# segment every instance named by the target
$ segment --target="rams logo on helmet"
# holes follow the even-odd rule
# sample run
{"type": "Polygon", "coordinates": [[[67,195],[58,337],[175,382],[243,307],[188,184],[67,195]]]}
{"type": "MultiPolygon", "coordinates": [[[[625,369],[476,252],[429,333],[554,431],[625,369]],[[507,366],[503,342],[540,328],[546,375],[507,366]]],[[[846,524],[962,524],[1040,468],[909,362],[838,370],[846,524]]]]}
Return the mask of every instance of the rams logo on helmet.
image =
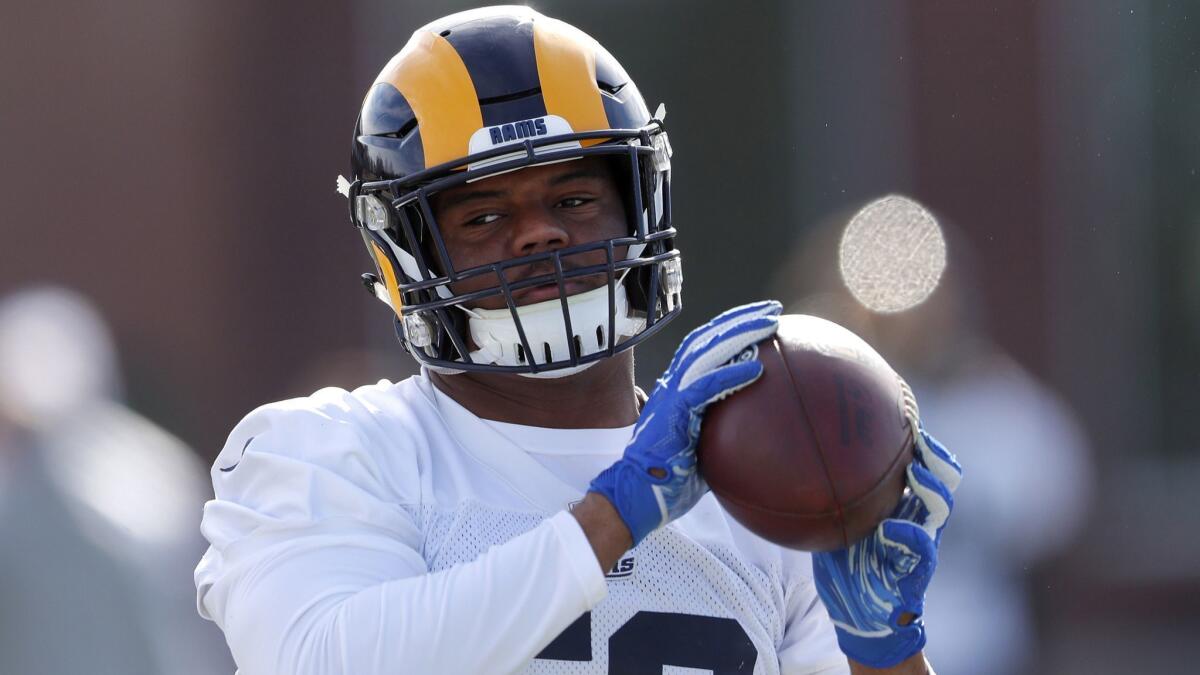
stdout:
{"type": "Polygon", "coordinates": [[[492,144],[497,145],[515,140],[537,136],[543,136],[547,134],[546,120],[543,116],[538,118],[490,127],[488,131],[492,144]]]}

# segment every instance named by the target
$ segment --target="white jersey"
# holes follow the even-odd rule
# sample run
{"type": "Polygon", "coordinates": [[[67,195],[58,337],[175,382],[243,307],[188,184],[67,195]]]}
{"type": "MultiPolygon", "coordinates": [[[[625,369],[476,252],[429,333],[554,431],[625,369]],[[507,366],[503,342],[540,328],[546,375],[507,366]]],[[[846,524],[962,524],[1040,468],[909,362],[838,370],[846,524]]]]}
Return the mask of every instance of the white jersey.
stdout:
{"type": "Polygon", "coordinates": [[[619,457],[632,429],[584,430],[541,429],[480,420],[418,376],[396,384],[385,382],[355,390],[324,389],[310,397],[263,406],[237,425],[211,471],[216,497],[205,506],[202,529],[211,546],[196,570],[199,612],[222,627],[242,675],[546,673],[670,673],[686,667],[716,673],[848,673],[848,667],[812,581],[809,555],[765,543],[732,520],[709,494],[685,516],[648,536],[605,574],[568,506],[584,496],[588,480],[619,457]]]}

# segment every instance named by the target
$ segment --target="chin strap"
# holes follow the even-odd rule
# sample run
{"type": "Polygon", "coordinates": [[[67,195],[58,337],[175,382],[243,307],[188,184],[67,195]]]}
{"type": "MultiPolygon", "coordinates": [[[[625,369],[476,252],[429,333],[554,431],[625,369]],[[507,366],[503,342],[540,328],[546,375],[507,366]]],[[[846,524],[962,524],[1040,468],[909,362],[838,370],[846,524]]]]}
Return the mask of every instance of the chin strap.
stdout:
{"type": "MultiPolygon", "coordinates": [[[[602,287],[569,297],[567,301],[573,335],[568,336],[564,323],[561,302],[558,298],[520,307],[516,310],[532,353],[526,354],[509,308],[492,310],[462,308],[467,315],[470,335],[478,349],[471,353],[471,361],[511,366],[525,366],[531,361],[539,365],[570,359],[570,342],[575,342],[581,357],[596,353],[608,347],[609,315],[608,286],[602,287]]],[[[645,319],[632,316],[622,278],[615,291],[615,343],[644,329],[645,319]]],[[[523,374],[535,378],[559,378],[580,372],[596,362],[546,372],[523,374]]]]}

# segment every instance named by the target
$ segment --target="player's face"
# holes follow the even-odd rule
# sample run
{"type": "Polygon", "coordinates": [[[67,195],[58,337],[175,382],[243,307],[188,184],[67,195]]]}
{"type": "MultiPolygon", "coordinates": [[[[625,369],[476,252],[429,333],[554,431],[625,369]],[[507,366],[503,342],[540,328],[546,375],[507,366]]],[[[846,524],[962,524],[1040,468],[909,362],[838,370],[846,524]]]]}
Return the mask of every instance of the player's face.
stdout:
{"type": "MultiPolygon", "coordinates": [[[[432,206],[454,268],[460,270],[491,263],[625,235],[627,230],[623,202],[610,165],[601,158],[593,157],[555,164],[531,167],[447,190],[435,196],[432,206]]],[[[559,297],[557,285],[551,284],[513,291],[517,305],[526,305],[559,297]]],[[[603,249],[562,258],[563,271],[606,262],[603,249]]],[[[459,294],[499,285],[499,280],[489,273],[451,285],[454,292],[459,294]]],[[[547,262],[508,269],[506,275],[509,282],[555,271],[552,264],[547,262]]],[[[602,274],[569,280],[565,285],[568,296],[603,286],[607,278],[602,274]]],[[[492,296],[479,301],[475,306],[487,309],[506,307],[504,296],[492,296]]]]}

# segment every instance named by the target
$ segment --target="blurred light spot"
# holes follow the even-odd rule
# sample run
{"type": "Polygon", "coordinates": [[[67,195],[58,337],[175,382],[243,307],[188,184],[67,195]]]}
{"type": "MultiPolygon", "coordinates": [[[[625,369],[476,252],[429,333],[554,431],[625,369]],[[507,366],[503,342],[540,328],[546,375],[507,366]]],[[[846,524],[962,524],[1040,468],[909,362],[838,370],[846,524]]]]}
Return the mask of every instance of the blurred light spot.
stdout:
{"type": "Polygon", "coordinates": [[[10,417],[32,425],[49,423],[92,401],[113,396],[117,387],[117,374],[113,341],[105,322],[88,300],[73,291],[55,287],[35,287],[12,294],[0,301],[0,409],[10,417]]]}
{"type": "Polygon", "coordinates": [[[946,258],[945,240],[938,224],[931,214],[917,202],[902,196],[891,195],[872,202],[859,211],[846,226],[839,248],[839,265],[843,281],[854,297],[868,309],[882,313],[893,313],[906,310],[923,302],[935,289],[945,268],[946,258]]]}

